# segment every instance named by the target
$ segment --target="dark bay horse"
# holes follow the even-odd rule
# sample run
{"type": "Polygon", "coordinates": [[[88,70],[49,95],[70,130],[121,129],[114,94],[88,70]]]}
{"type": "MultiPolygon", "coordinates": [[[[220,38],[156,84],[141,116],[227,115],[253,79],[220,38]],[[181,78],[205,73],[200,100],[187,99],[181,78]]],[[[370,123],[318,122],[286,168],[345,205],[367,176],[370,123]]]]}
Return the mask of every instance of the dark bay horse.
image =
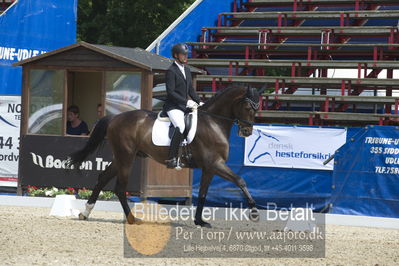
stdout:
{"type": "MultiPolygon", "coordinates": [[[[210,223],[203,222],[202,213],[209,185],[215,174],[237,185],[242,191],[247,199],[250,210],[250,218],[255,221],[259,219],[259,213],[255,203],[248,190],[245,181],[231,170],[225,163],[228,158],[229,148],[229,138],[233,122],[238,124],[240,136],[246,137],[252,135],[252,128],[255,114],[259,107],[259,97],[260,93],[257,89],[246,87],[242,85],[236,85],[222,91],[214,96],[198,109],[198,122],[196,136],[190,145],[192,152],[192,160],[196,168],[202,169],[199,193],[199,198],[194,221],[196,225],[210,227],[210,223]]],[[[90,198],[86,204],[86,210],[79,215],[80,219],[87,219],[97,199],[100,192],[113,177],[117,176],[115,192],[119,199],[129,223],[135,223],[134,218],[127,203],[126,190],[132,163],[136,156],[147,156],[164,165],[168,154],[168,147],[155,146],[152,141],[152,129],[157,113],[143,110],[136,110],[119,114],[114,117],[104,117],[97,124],[84,148],[72,154],[70,158],[70,165],[79,166],[89,154],[94,152],[106,136],[113,152],[113,162],[99,175],[97,183],[90,198]]]]}

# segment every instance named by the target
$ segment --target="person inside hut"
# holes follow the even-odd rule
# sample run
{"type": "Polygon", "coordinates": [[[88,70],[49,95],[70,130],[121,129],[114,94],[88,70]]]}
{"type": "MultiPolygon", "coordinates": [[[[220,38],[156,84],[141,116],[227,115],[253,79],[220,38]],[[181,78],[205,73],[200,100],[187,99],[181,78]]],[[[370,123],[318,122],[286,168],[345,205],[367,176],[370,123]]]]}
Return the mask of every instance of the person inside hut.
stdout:
{"type": "Polygon", "coordinates": [[[68,107],[67,112],[67,134],[70,135],[88,135],[89,133],[88,127],[86,122],[85,122],[79,118],[79,107],[75,105],[72,105],[68,107]]]}
{"type": "Polygon", "coordinates": [[[103,116],[103,107],[101,103],[97,104],[97,116],[98,120],[102,118],[103,116]]]}
{"type": "Polygon", "coordinates": [[[100,119],[104,116],[103,113],[103,107],[101,103],[100,102],[97,106],[97,119],[94,123],[91,131],[93,131],[93,130],[100,119]]]}

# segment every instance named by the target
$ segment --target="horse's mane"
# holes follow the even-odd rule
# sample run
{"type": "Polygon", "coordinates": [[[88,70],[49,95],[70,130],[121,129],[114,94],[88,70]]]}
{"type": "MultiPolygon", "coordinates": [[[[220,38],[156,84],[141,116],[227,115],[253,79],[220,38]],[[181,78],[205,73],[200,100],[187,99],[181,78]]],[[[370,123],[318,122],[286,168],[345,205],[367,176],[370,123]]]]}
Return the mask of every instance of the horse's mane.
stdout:
{"type": "Polygon", "coordinates": [[[208,100],[207,100],[203,106],[205,108],[211,106],[221,98],[226,98],[226,95],[234,91],[239,90],[244,92],[246,91],[246,87],[243,85],[234,85],[225,88],[217,92],[216,93],[215,95],[208,100]]]}

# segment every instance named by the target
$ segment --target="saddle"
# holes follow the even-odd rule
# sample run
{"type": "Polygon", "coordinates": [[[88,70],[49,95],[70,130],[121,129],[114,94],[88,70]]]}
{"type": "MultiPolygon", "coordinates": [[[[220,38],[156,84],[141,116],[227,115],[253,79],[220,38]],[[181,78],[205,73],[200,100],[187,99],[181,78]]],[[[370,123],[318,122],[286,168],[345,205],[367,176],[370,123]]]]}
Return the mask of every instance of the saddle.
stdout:
{"type": "MultiPolygon", "coordinates": [[[[193,114],[189,112],[188,112],[184,114],[185,129],[183,133],[183,137],[186,141],[189,132],[192,126],[192,122],[193,114]]],[[[162,111],[158,113],[158,119],[165,122],[170,122],[170,120],[166,112],[162,111]]],[[[175,126],[171,123],[170,124],[168,134],[169,138],[172,138],[175,126]]]]}
{"type": "MultiPolygon", "coordinates": [[[[182,145],[179,150],[179,153],[178,158],[179,156],[181,162],[181,166],[195,167],[194,166],[192,159],[192,152],[190,146],[188,145],[192,140],[193,137],[189,137],[190,130],[192,129],[196,130],[196,116],[194,121],[195,125],[195,128],[193,128],[193,123],[194,117],[193,113],[188,112],[184,114],[185,129],[183,133],[183,140],[182,145]]],[[[175,129],[174,125],[171,123],[169,118],[166,112],[162,111],[158,113],[157,120],[163,122],[170,123],[168,130],[168,138],[171,139],[173,135],[173,133],[175,129]]]]}
{"type": "MultiPolygon", "coordinates": [[[[171,138],[169,136],[173,128],[170,127],[171,123],[169,117],[161,112],[157,114],[157,118],[155,119],[154,124],[152,130],[152,141],[155,146],[169,146],[171,138]]],[[[192,142],[196,135],[198,115],[197,110],[194,110],[193,112],[186,114],[185,119],[186,128],[184,134],[184,138],[183,143],[188,144],[192,142]]]]}

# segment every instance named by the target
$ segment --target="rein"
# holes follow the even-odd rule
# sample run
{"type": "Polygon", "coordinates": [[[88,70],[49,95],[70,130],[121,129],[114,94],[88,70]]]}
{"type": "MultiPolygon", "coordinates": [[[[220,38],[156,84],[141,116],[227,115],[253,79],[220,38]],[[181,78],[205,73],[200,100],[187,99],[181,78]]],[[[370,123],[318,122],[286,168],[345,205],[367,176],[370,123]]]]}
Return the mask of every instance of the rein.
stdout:
{"type": "MultiPolygon", "coordinates": [[[[213,117],[222,119],[233,122],[235,124],[239,124],[237,123],[241,120],[237,119],[233,119],[226,116],[219,115],[212,113],[201,110],[198,109],[198,110],[200,113],[208,115],[213,117]]],[[[244,122],[251,124],[251,122],[247,121],[244,122]]]]}
{"type": "MultiPolygon", "coordinates": [[[[246,120],[238,119],[233,119],[229,117],[225,116],[219,115],[201,110],[198,109],[199,112],[203,114],[204,114],[217,118],[233,122],[235,124],[240,125],[239,123],[247,125],[252,127],[254,124],[255,123],[246,120]]],[[[252,100],[248,97],[245,98],[240,101],[245,101],[250,103],[251,106],[255,112],[259,109],[260,103],[257,103],[252,100]]]]}
{"type": "MultiPolygon", "coordinates": [[[[239,123],[248,125],[249,126],[253,126],[254,124],[255,123],[246,120],[238,119],[233,119],[229,117],[215,114],[198,109],[199,112],[203,114],[204,114],[217,118],[233,122],[235,124],[239,125],[239,123]]],[[[254,103],[254,102],[249,99],[245,99],[245,101],[249,101],[251,103],[251,107],[255,110],[256,110],[259,108],[259,104],[254,103]]]]}

